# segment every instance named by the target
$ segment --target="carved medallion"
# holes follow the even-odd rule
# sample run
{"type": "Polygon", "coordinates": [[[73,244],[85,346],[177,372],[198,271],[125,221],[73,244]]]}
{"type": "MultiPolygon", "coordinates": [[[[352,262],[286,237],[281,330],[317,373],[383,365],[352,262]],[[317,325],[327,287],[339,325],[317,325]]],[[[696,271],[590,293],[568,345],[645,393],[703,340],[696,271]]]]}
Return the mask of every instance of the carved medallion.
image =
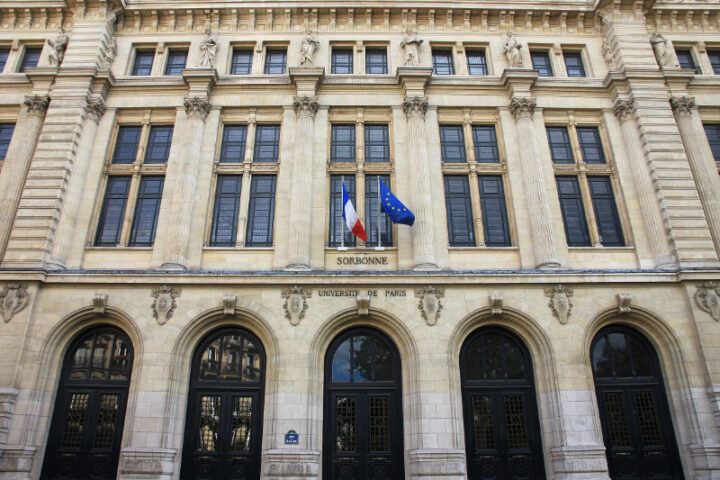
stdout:
{"type": "Polygon", "coordinates": [[[152,307],[153,316],[160,325],[164,324],[172,317],[177,305],[175,300],[180,294],[181,290],[172,288],[167,286],[163,286],[152,290],[152,296],[154,299],[152,307]]]}
{"type": "Polygon", "coordinates": [[[550,287],[545,289],[545,295],[550,298],[549,306],[554,316],[563,324],[567,323],[573,306],[571,300],[570,300],[573,295],[573,291],[571,287],[566,287],[562,285],[558,285],[555,287],[550,287]]]}
{"type": "Polygon", "coordinates": [[[285,300],[283,307],[286,317],[293,326],[298,325],[303,318],[308,307],[306,299],[311,297],[312,292],[311,289],[297,286],[285,288],[281,291],[281,295],[285,300]]]}
{"type": "Polygon", "coordinates": [[[415,296],[419,298],[418,309],[420,310],[422,318],[424,319],[429,326],[435,325],[443,308],[443,304],[439,300],[444,297],[444,288],[439,288],[428,286],[421,289],[415,289],[415,296]]]}
{"type": "Polygon", "coordinates": [[[698,290],[694,297],[699,308],[709,314],[715,321],[720,321],[720,285],[717,285],[713,282],[707,282],[697,286],[698,290]]]}
{"type": "Polygon", "coordinates": [[[15,314],[23,310],[28,304],[30,297],[27,291],[27,286],[16,283],[8,283],[4,289],[0,293],[0,304],[2,308],[2,313],[3,321],[7,323],[12,319],[15,314]]]}

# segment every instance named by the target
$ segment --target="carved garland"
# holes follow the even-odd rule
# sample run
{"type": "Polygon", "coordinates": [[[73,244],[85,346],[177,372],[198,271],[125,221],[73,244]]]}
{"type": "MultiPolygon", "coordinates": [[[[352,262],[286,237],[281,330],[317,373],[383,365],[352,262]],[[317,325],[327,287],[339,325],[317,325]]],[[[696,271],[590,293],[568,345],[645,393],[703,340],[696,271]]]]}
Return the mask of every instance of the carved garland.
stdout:
{"type": "Polygon", "coordinates": [[[281,297],[285,299],[283,306],[285,317],[289,320],[291,325],[297,326],[304,317],[308,307],[308,303],[306,299],[311,297],[313,291],[309,288],[296,286],[285,288],[281,291],[281,297]]]}

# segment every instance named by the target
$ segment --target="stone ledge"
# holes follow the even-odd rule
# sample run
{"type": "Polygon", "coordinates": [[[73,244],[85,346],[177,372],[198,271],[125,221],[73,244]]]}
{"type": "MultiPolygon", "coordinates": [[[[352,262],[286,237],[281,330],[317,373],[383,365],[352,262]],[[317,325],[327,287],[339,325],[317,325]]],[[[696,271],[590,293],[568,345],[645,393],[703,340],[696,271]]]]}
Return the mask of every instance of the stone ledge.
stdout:
{"type": "Polygon", "coordinates": [[[409,451],[410,478],[440,478],[438,477],[463,479],[465,478],[466,470],[465,451],[460,449],[419,449],[409,451]]]}
{"type": "Polygon", "coordinates": [[[263,477],[268,479],[279,478],[291,480],[300,479],[317,479],[319,475],[321,455],[319,451],[315,450],[273,449],[263,451],[263,477]]]}

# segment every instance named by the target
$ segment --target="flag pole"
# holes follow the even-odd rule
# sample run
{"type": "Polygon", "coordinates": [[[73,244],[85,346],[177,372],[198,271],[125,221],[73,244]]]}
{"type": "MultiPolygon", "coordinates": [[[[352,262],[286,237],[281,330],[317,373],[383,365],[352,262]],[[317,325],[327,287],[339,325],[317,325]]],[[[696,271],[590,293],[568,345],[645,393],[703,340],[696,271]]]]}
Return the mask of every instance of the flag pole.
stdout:
{"type": "Polygon", "coordinates": [[[384,250],[382,243],[382,239],[381,216],[381,201],[380,178],[380,174],[377,177],[377,188],[378,208],[378,212],[377,219],[378,223],[377,227],[378,241],[378,245],[374,250],[384,250]]]}
{"type": "MultiPolygon", "coordinates": [[[[337,248],[339,249],[337,250],[347,250],[347,249],[344,244],[344,228],[342,225],[345,225],[345,223],[342,215],[343,211],[341,210],[341,246],[337,248]]],[[[344,175],[341,175],[341,208],[344,209],[344,204],[342,196],[342,191],[344,187],[344,175]]]]}

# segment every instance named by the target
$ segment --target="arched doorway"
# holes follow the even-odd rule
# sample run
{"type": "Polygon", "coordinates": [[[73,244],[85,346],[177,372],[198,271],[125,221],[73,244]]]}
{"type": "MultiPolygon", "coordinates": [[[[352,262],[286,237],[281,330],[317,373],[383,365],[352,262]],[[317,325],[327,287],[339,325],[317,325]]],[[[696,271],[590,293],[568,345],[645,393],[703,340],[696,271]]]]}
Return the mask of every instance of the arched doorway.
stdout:
{"type": "Polygon", "coordinates": [[[401,368],[398,352],[394,345],[384,334],[369,328],[354,328],[343,333],[332,342],[327,352],[325,364],[324,465],[324,479],[359,480],[374,479],[378,480],[404,478],[402,419],[401,368]]]}
{"type": "Polygon", "coordinates": [[[632,328],[620,325],[613,325],[603,329],[595,336],[591,348],[591,359],[610,475],[614,479],[639,479],[676,480],[684,478],[674,435],[664,386],[657,356],[654,349],[644,337],[632,328]]]}
{"type": "Polygon", "coordinates": [[[115,327],[100,327],[84,332],[72,343],[65,356],[41,475],[41,479],[116,479],[119,454],[133,360],[133,347],[127,336],[115,327]]]}
{"type": "Polygon", "coordinates": [[[529,353],[523,343],[513,333],[498,327],[485,327],[476,331],[467,338],[462,347],[460,355],[468,478],[472,480],[541,479],[545,478],[532,365],[529,353]]]}
{"type": "Polygon", "coordinates": [[[224,328],[210,334],[200,343],[193,356],[185,429],[181,478],[190,480],[215,479],[259,479],[265,370],[265,354],[261,342],[248,331],[237,328],[224,328]]]}

